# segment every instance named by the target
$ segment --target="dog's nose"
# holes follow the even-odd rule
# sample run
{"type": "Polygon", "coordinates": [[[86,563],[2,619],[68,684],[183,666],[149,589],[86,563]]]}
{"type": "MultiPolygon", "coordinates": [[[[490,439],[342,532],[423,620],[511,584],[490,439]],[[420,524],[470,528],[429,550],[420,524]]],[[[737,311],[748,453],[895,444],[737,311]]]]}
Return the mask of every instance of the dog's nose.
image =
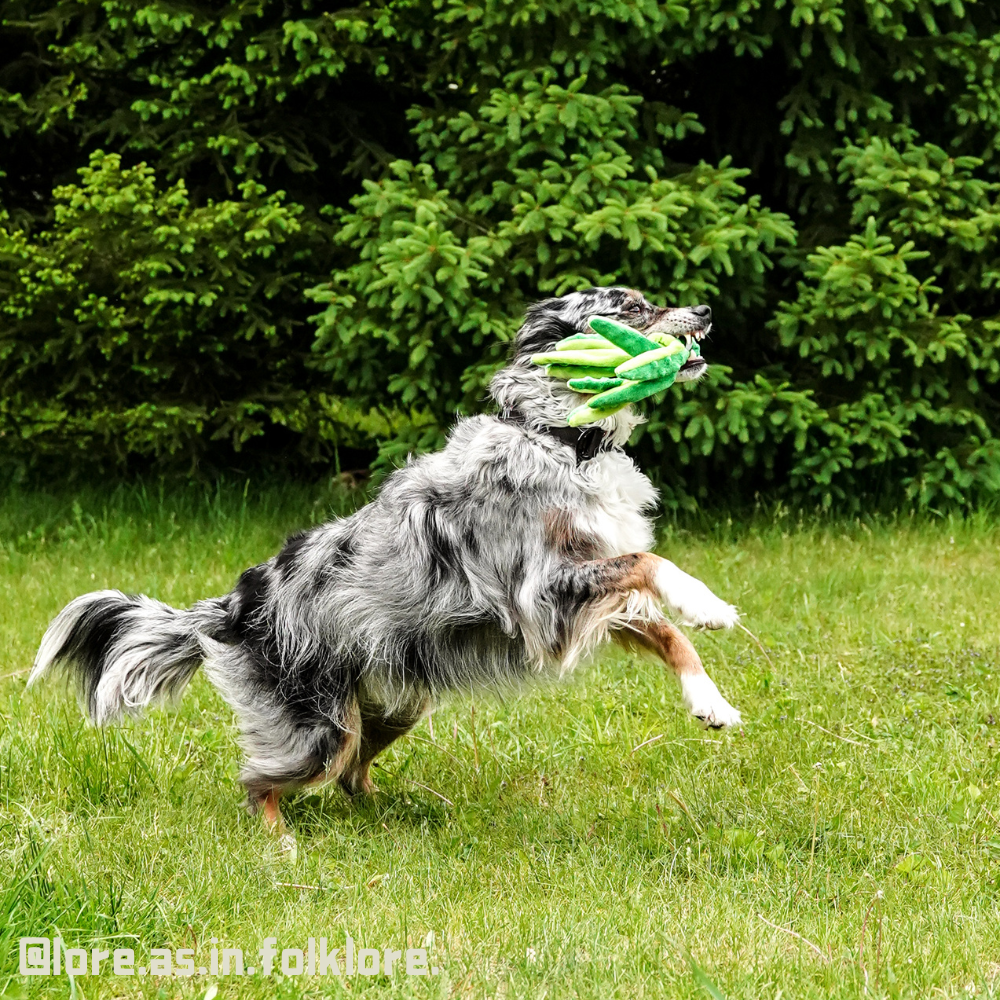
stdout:
{"type": "Polygon", "coordinates": [[[690,311],[697,316],[706,320],[711,320],[712,314],[712,310],[710,306],[706,305],[698,305],[690,308],[690,311]]]}

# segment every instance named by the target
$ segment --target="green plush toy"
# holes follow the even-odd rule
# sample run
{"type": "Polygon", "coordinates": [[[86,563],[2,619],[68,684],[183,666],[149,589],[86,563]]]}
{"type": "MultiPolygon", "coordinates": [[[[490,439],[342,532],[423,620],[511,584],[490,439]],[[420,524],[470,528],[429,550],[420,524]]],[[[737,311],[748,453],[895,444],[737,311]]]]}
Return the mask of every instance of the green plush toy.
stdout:
{"type": "Polygon", "coordinates": [[[701,356],[697,342],[688,347],[680,340],[668,334],[652,333],[648,337],[621,323],[601,317],[592,317],[588,324],[594,334],[578,334],[560,341],[552,352],[535,355],[531,359],[534,364],[544,366],[549,376],[564,380],[575,392],[593,394],[588,401],[568,414],[568,425],[578,426],[610,416],[627,405],[664,390],[672,385],[681,367],[693,356],[701,356]]]}

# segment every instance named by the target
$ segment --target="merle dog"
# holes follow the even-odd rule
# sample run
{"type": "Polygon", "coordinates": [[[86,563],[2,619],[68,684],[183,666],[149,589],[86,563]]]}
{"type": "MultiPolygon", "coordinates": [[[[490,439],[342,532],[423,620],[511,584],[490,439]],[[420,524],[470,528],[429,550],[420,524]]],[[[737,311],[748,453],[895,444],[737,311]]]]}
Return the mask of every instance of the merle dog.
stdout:
{"type": "MultiPolygon", "coordinates": [[[[55,618],[42,640],[30,681],[58,662],[76,673],[92,720],[101,724],[182,690],[200,664],[239,718],[245,757],[241,776],[252,809],[262,808],[268,825],[282,829],[278,798],[290,788],[334,778],[350,793],[371,790],[369,767],[376,755],[415,724],[446,691],[515,686],[536,674],[567,671],[606,638],[653,652],[674,670],[691,713],[715,727],[738,725],[741,719],[708,677],[689,639],[668,619],[712,629],[734,626],[738,612],[673,563],[649,552],[654,539],[648,515],[657,497],[653,486],[622,449],[639,419],[630,407],[587,428],[567,428],[566,415],[583,399],[530,362],[530,356],[585,328],[593,314],[617,319],[639,330],[701,339],[712,326],[709,307],[659,308],[631,289],[595,287],[531,306],[507,364],[490,383],[499,413],[459,419],[443,450],[414,459],[388,478],[376,499],[354,514],[293,536],[275,557],[244,572],[231,593],[178,610],[145,596],[104,590],[76,598],[55,618]]],[[[696,356],[681,370],[677,381],[697,379],[708,365],[696,356]]]]}

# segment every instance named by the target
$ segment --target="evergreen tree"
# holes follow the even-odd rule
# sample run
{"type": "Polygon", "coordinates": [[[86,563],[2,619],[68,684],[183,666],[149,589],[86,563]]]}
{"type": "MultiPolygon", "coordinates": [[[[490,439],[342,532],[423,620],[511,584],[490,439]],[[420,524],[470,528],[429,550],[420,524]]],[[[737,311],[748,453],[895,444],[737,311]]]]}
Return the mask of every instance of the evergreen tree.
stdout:
{"type": "Polygon", "coordinates": [[[486,383],[531,300],[599,282],[632,285],[663,304],[711,303],[717,324],[704,353],[714,364],[705,383],[670,389],[635,442],[673,502],[771,488],[811,502],[860,504],[873,493],[903,491],[920,504],[966,503],[1000,490],[997,264],[1000,9],[986,0],[684,0],[584,3],[579,0],[387,0],[344,7],[301,0],[169,3],[0,0],[0,455],[16,467],[44,461],[233,464],[235,450],[327,461],[334,448],[365,448],[385,462],[438,443],[457,413],[480,409],[486,383]]]}

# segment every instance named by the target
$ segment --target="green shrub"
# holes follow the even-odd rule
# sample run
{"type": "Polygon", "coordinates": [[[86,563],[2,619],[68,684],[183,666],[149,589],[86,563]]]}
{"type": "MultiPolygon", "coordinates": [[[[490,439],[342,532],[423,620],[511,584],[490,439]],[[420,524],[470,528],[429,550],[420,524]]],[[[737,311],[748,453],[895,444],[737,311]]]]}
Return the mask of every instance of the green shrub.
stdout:
{"type": "Polygon", "coordinates": [[[0,295],[0,430],[4,458],[26,466],[46,456],[80,465],[139,457],[160,464],[235,461],[234,451],[325,461],[339,445],[377,450],[383,462],[438,444],[457,412],[474,412],[527,302],[591,283],[627,283],[668,304],[711,303],[717,327],[705,355],[715,363],[705,383],[670,390],[634,443],[673,503],[774,489],[806,502],[856,506],[881,493],[927,505],[970,502],[1000,489],[997,255],[1000,10],[985,0],[676,0],[600,5],[571,1],[390,0],[344,8],[293,0],[226,4],[0,0],[0,295]]]}
{"type": "Polygon", "coordinates": [[[207,448],[206,441],[222,439],[235,451],[260,431],[263,420],[300,427],[303,408],[313,402],[299,386],[310,344],[295,322],[297,269],[316,258],[317,235],[299,205],[286,205],[281,191],[270,195],[254,180],[240,185],[241,200],[192,206],[182,179],[158,192],[149,166],[123,169],[118,155],[95,154],[81,172],[82,184],[55,188],[52,224],[32,238],[20,230],[0,231],[0,253],[5,264],[1,315],[9,332],[0,342],[4,380],[0,412],[6,447],[21,454],[89,456],[107,451],[122,460],[129,454],[195,458],[207,448]]]}

